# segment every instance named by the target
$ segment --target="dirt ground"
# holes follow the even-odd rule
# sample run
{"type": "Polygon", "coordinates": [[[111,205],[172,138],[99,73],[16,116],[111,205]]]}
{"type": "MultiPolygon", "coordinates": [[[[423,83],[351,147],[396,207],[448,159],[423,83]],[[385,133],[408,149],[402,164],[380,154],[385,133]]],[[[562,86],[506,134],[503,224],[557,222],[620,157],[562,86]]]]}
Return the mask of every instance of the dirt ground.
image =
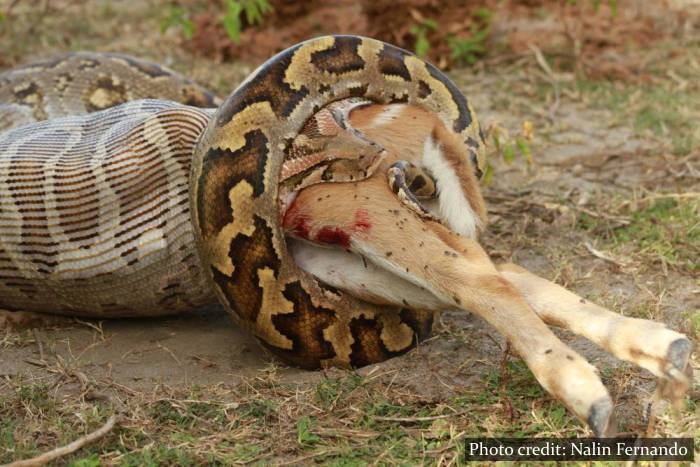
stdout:
{"type": "MultiPolygon", "coordinates": [[[[480,318],[466,313],[444,313],[432,337],[405,356],[350,372],[336,370],[309,372],[276,363],[218,307],[178,316],[135,320],[82,321],[54,329],[0,331],[0,463],[33,456],[98,428],[113,412],[121,416],[121,429],[67,459],[84,464],[291,463],[463,463],[461,439],[471,436],[591,436],[589,431],[542,391],[517,356],[509,356],[505,386],[500,385],[505,340],[480,318]],[[514,419],[506,413],[504,392],[514,404],[514,419]]],[[[699,17],[689,10],[680,16],[658,2],[637,2],[660,10],[653,22],[624,10],[618,23],[603,11],[598,22],[589,11],[590,24],[616,24],[611,44],[562,55],[535,40],[526,48],[527,37],[540,37],[558,24],[558,11],[532,1],[538,14],[516,16],[519,6],[492,20],[495,42],[512,46],[484,56],[470,69],[454,65],[450,75],[469,98],[490,138],[493,178],[484,191],[489,206],[490,228],[481,240],[496,262],[513,261],[623,315],[655,319],[687,334],[697,347],[700,325],[700,153],[698,79],[700,74],[699,17]],[[656,32],[653,41],[634,39],[646,28],[656,32]]],[[[230,56],[196,53],[201,43],[186,41],[175,27],[161,35],[160,25],[166,6],[158,2],[23,2],[0,0],[0,71],[38,57],[69,50],[89,49],[138,55],[169,65],[223,95],[234,87],[257,63],[221,63],[230,56]]],[[[558,330],[558,335],[597,366],[616,403],[619,432],[700,438],[698,386],[677,418],[663,401],[647,412],[656,386],[652,376],[612,357],[584,340],[558,330]]],[[[700,361],[695,351],[691,363],[698,381],[700,361]]],[[[566,33],[575,38],[587,34],[576,27],[566,33]]]]}

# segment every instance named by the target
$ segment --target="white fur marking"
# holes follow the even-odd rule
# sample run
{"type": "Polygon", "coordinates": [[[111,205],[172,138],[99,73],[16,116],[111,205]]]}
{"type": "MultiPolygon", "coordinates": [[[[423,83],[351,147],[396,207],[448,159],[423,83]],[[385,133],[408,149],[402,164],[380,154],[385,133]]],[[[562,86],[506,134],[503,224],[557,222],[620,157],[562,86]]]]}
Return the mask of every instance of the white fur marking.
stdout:
{"type": "Polygon", "coordinates": [[[371,127],[375,128],[392,121],[397,119],[406,106],[405,104],[394,104],[385,108],[382,112],[378,113],[372,121],[371,127]]]}
{"type": "Polygon", "coordinates": [[[323,282],[334,287],[341,289],[363,300],[382,305],[386,304],[436,310],[445,308],[446,298],[441,300],[428,290],[422,290],[411,282],[399,277],[401,272],[405,277],[405,271],[395,267],[393,272],[382,268],[390,263],[379,266],[373,262],[380,258],[375,253],[365,261],[360,255],[335,248],[326,248],[301,240],[288,237],[287,243],[297,265],[323,282]]]}
{"type": "Polygon", "coordinates": [[[451,165],[444,157],[441,149],[429,135],[424,144],[423,153],[423,167],[429,167],[436,180],[440,216],[444,219],[452,230],[462,236],[475,239],[477,230],[481,222],[475,213],[462,189],[460,182],[451,165]]]}
{"type": "MultiPolygon", "coordinates": [[[[427,291],[435,298],[437,298],[439,304],[451,307],[456,305],[452,299],[450,299],[438,291],[428,282],[423,278],[417,276],[405,271],[403,267],[390,260],[373,250],[370,245],[364,242],[359,239],[351,238],[351,247],[353,251],[363,256],[383,270],[395,279],[399,278],[413,284],[423,291],[427,291]]],[[[383,286],[386,287],[386,282],[383,286]]],[[[437,307],[431,309],[438,309],[437,307]]]]}

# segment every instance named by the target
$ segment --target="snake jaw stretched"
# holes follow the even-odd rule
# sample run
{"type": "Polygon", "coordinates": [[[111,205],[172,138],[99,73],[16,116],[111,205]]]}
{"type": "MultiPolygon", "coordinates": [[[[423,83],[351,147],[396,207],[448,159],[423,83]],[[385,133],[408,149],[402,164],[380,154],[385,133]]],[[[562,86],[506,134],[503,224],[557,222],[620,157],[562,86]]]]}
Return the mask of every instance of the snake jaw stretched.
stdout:
{"type": "MultiPolygon", "coordinates": [[[[452,82],[433,66],[407,52],[376,40],[351,36],[330,36],[307,41],[280,53],[256,70],[220,107],[196,148],[191,179],[192,217],[200,258],[216,285],[217,294],[224,307],[282,358],[305,367],[318,367],[329,363],[355,366],[385,359],[388,355],[409,350],[419,338],[403,339],[405,346],[387,343],[377,344],[387,323],[382,316],[399,312],[365,303],[341,292],[328,299],[318,281],[298,267],[289,253],[280,219],[280,212],[289,212],[287,193],[280,186],[280,173],[286,174],[287,149],[313,115],[331,103],[354,97],[361,98],[355,107],[366,107],[366,100],[382,104],[404,102],[434,112],[462,145],[466,165],[470,165],[469,154],[478,150],[483,162],[483,145],[475,149],[466,142],[479,140],[479,126],[464,97],[452,82]],[[251,220],[252,234],[233,228],[238,217],[251,220]],[[275,279],[263,285],[257,277],[261,268],[271,268],[275,279]],[[224,270],[216,266],[221,260],[210,257],[213,252],[225,253],[229,267],[224,270]],[[278,341],[291,342],[291,348],[273,345],[278,341]],[[328,339],[328,333],[346,338],[328,339]],[[280,195],[284,203],[281,209],[277,205],[280,195]]],[[[353,171],[352,159],[332,160],[334,178],[320,181],[344,181],[336,177],[353,171]]],[[[376,146],[378,152],[362,169],[366,178],[381,161],[383,148],[376,146]]],[[[341,128],[352,107],[344,114],[335,112],[341,128]]],[[[341,233],[318,237],[341,241],[341,233]]],[[[408,329],[424,328],[424,324],[406,323],[408,329]]],[[[346,127],[355,139],[363,138],[346,127]]]]}

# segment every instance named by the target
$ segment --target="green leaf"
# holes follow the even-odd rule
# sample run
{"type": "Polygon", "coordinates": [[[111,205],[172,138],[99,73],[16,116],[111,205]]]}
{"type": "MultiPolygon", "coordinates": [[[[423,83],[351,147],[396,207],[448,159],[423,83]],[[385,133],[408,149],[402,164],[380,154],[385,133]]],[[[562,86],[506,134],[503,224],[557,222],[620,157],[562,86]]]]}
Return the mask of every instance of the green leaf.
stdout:
{"type": "Polygon", "coordinates": [[[690,316],[690,320],[699,332],[700,330],[700,311],[696,311],[693,315],[690,316]]]}
{"type": "Polygon", "coordinates": [[[448,44],[452,52],[451,57],[456,60],[472,64],[476,62],[478,54],[483,54],[486,50],[486,46],[485,42],[490,32],[490,28],[486,27],[475,31],[472,36],[462,39],[454,35],[448,36],[448,44]]]}
{"type": "Polygon", "coordinates": [[[533,161],[531,150],[528,143],[524,140],[519,138],[517,138],[515,142],[517,146],[520,151],[524,156],[526,159],[528,163],[532,163],[533,161]]]}
{"type": "Polygon", "coordinates": [[[241,23],[240,18],[242,7],[240,3],[229,0],[227,2],[227,11],[222,21],[227,34],[232,41],[237,44],[240,40],[241,23]]]}
{"type": "Polygon", "coordinates": [[[223,18],[223,24],[227,34],[234,43],[238,43],[240,40],[240,18],[228,15],[223,18]]]}
{"type": "Polygon", "coordinates": [[[476,18],[481,19],[487,22],[489,22],[491,18],[492,14],[492,12],[490,9],[481,7],[483,8],[479,8],[472,13],[472,16],[476,18]]]}
{"type": "Polygon", "coordinates": [[[490,32],[488,28],[484,28],[484,29],[477,31],[471,38],[471,42],[475,45],[483,46],[483,43],[487,37],[489,33],[490,32]],[[481,43],[482,44],[477,44],[477,43],[481,43]]]}
{"type": "Polygon", "coordinates": [[[493,167],[487,162],[485,173],[483,179],[484,186],[488,187],[490,185],[493,175],[493,171],[494,173],[493,167]]]}
{"type": "Polygon", "coordinates": [[[167,15],[161,23],[160,30],[163,35],[171,26],[182,26],[183,34],[186,39],[191,39],[194,32],[194,22],[186,17],[188,12],[185,8],[181,8],[173,6],[169,7],[167,15]]]}
{"type": "Polygon", "coordinates": [[[247,2],[244,7],[247,21],[250,25],[257,23],[258,21],[262,21],[262,17],[254,2],[247,2]]]}
{"type": "Polygon", "coordinates": [[[99,455],[95,453],[90,456],[86,458],[76,460],[71,464],[75,467],[98,467],[102,465],[99,459],[99,455]]]}
{"type": "Polygon", "coordinates": [[[316,443],[320,441],[320,439],[318,436],[311,433],[310,429],[313,424],[313,420],[309,416],[305,416],[300,418],[297,424],[297,437],[298,443],[304,446],[311,446],[316,443]]]}
{"type": "Polygon", "coordinates": [[[508,164],[512,163],[512,162],[514,158],[514,149],[512,145],[513,144],[507,144],[504,148],[504,158],[508,164]]]}
{"type": "Polygon", "coordinates": [[[242,5],[240,1],[238,0],[226,0],[226,3],[227,15],[239,16],[242,10],[242,5]]]}
{"type": "Polygon", "coordinates": [[[430,45],[429,42],[424,35],[420,35],[416,40],[415,51],[418,56],[425,56],[425,55],[429,49],[430,45]]]}
{"type": "Polygon", "coordinates": [[[161,24],[161,34],[163,34],[171,27],[175,25],[180,23],[183,16],[183,12],[181,9],[177,8],[171,6],[168,10],[167,16],[163,20],[161,24]]]}
{"type": "Polygon", "coordinates": [[[256,0],[256,1],[258,8],[261,12],[262,13],[266,13],[273,10],[272,6],[265,0],[256,0]]]}
{"type": "Polygon", "coordinates": [[[258,24],[263,24],[263,14],[272,9],[272,8],[266,0],[240,0],[235,3],[242,3],[245,11],[247,21],[249,25],[258,24]]]}
{"type": "Polygon", "coordinates": [[[439,30],[438,29],[438,24],[435,20],[427,18],[422,21],[423,25],[435,31],[439,30]]]}
{"type": "Polygon", "coordinates": [[[182,24],[183,32],[184,37],[189,40],[193,37],[194,31],[194,22],[191,20],[183,18],[182,24]]]}
{"type": "Polygon", "coordinates": [[[500,148],[500,143],[499,132],[497,129],[494,129],[493,133],[492,131],[492,140],[494,144],[495,149],[498,151],[500,148]]]}

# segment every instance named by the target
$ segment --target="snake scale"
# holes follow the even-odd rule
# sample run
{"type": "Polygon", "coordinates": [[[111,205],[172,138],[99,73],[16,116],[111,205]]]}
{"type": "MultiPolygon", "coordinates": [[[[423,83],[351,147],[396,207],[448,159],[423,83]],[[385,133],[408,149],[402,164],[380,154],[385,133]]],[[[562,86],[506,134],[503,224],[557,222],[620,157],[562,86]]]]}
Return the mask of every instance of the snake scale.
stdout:
{"type": "Polygon", "coordinates": [[[279,359],[304,368],[361,366],[404,353],[429,334],[434,316],[430,311],[373,305],[324,284],[299,268],[288,251],[280,221],[280,173],[294,139],[314,114],[331,103],[356,96],[378,103],[408,103],[434,112],[463,144],[464,162],[477,171],[485,165],[483,137],[473,110],[457,87],[435,67],[411,53],[376,40],[354,36],[327,36],[300,43],[276,55],[257,69],[220,105],[213,96],[175,73],[148,62],[110,54],[72,54],[0,74],[0,128],[15,126],[0,134],[0,308],[99,317],[151,316],[186,311],[218,300],[233,317],[279,359]]]}

